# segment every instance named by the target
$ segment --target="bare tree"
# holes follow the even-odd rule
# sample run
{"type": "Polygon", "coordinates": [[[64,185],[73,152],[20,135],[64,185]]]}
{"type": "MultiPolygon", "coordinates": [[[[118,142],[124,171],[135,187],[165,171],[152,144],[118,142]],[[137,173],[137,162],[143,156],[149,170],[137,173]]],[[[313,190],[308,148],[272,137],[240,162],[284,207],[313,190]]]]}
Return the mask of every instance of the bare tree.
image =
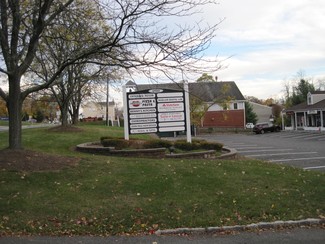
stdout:
{"type": "MultiPolygon", "coordinates": [[[[215,71],[219,68],[218,61],[204,60],[201,54],[208,46],[215,33],[218,23],[202,28],[199,22],[192,26],[186,25],[182,26],[176,25],[171,28],[163,25],[160,21],[169,17],[178,18],[195,13],[197,7],[214,2],[207,0],[164,0],[160,1],[142,0],[112,0],[94,1],[72,0],[46,0],[34,1],[4,0],[0,3],[0,25],[1,64],[0,71],[8,76],[8,92],[0,88],[0,96],[5,100],[8,107],[10,120],[9,125],[9,149],[22,149],[21,134],[21,110],[23,101],[30,93],[48,88],[61,81],[63,71],[70,65],[81,63],[91,63],[116,67],[121,67],[130,73],[139,71],[151,78],[154,72],[160,72],[172,80],[176,74],[185,75],[190,72],[207,73],[215,71]],[[47,67],[48,73],[46,79],[25,89],[21,87],[22,78],[36,61],[36,55],[42,53],[43,44],[53,35],[52,29],[60,29],[60,19],[63,15],[70,15],[77,20],[86,16],[92,18],[88,14],[90,8],[96,9],[102,19],[96,25],[96,36],[101,38],[94,39],[88,33],[81,39],[85,44],[82,49],[70,51],[68,55],[60,57],[60,61],[54,66],[47,67]],[[201,63],[206,61],[206,65],[201,63]]],[[[61,36],[61,41],[70,42],[78,42],[79,40],[69,36],[61,36]]],[[[97,18],[98,14],[92,17],[97,18]]],[[[56,36],[53,40],[57,40],[56,36]]]]}

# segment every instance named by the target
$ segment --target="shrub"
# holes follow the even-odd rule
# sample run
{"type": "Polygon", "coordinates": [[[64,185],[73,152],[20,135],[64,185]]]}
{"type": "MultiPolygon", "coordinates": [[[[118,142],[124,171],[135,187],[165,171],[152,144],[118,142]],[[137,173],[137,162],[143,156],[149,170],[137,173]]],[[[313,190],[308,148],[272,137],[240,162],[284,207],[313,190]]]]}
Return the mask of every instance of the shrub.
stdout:
{"type": "Polygon", "coordinates": [[[101,144],[105,147],[115,147],[115,149],[120,149],[127,148],[129,145],[129,141],[122,139],[115,139],[117,138],[113,139],[113,138],[111,139],[103,139],[101,142],[101,144]]]}
{"type": "Polygon", "coordinates": [[[211,133],[215,130],[213,128],[209,127],[208,129],[208,133],[211,133]]]}
{"type": "Polygon", "coordinates": [[[194,150],[199,149],[198,146],[200,144],[194,143],[190,143],[184,140],[177,140],[176,142],[175,140],[174,146],[175,148],[186,151],[194,150]]]}
{"type": "Polygon", "coordinates": [[[219,151],[222,149],[223,145],[223,144],[215,142],[208,142],[204,140],[193,140],[192,143],[189,143],[185,140],[177,140],[174,144],[175,148],[177,148],[186,151],[202,149],[209,150],[214,150],[219,151]]]}
{"type": "Polygon", "coordinates": [[[100,136],[100,141],[102,144],[103,140],[108,139],[115,139],[113,137],[107,136],[102,136],[101,138],[100,136]]]}
{"type": "Polygon", "coordinates": [[[206,141],[201,143],[201,147],[202,149],[211,150],[221,151],[221,150],[223,146],[223,144],[216,142],[208,142],[206,141]]]}
{"type": "Polygon", "coordinates": [[[154,140],[149,140],[144,142],[143,147],[146,148],[169,148],[173,145],[172,142],[166,140],[156,139],[152,139],[154,140]]]}

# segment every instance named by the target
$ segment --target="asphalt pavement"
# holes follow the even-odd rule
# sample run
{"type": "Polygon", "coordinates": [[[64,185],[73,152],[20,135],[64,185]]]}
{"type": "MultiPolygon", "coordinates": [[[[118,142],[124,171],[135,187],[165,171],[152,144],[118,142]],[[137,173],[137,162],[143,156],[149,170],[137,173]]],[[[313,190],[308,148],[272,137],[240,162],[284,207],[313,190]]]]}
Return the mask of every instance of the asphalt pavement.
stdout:
{"type": "Polygon", "coordinates": [[[225,146],[236,149],[238,154],[245,157],[258,159],[273,163],[275,163],[297,167],[307,170],[312,170],[325,171],[325,133],[300,131],[284,131],[276,133],[277,132],[271,133],[271,132],[263,134],[247,133],[242,134],[228,133],[209,134],[199,135],[204,139],[216,141],[223,143],[225,146]]]}
{"type": "Polygon", "coordinates": [[[31,243],[44,244],[42,243],[51,244],[101,244],[105,243],[146,244],[171,244],[169,243],[182,244],[188,243],[195,244],[214,244],[212,243],[225,244],[274,244],[321,244],[325,243],[325,230],[322,228],[297,228],[293,229],[289,229],[274,231],[270,230],[266,231],[250,232],[242,232],[227,234],[224,233],[215,235],[179,235],[159,236],[155,235],[141,236],[114,236],[108,237],[86,236],[62,237],[37,236],[9,237],[4,237],[0,238],[0,244],[27,244],[31,243]]]}

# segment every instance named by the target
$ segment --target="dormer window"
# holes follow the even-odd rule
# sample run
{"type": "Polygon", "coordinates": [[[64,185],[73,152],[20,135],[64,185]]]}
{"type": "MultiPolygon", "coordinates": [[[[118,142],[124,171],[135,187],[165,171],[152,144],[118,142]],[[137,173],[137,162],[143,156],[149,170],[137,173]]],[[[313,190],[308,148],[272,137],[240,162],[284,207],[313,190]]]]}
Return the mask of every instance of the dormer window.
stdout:
{"type": "Polygon", "coordinates": [[[312,97],[310,91],[307,96],[307,105],[312,105],[312,97]]]}

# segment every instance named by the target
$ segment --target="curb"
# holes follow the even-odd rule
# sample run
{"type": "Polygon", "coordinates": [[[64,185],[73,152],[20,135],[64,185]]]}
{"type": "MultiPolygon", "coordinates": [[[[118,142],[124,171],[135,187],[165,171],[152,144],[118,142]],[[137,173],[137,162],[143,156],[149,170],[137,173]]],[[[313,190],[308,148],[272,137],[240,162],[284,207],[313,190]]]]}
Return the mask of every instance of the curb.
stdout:
{"type": "Polygon", "coordinates": [[[232,231],[245,231],[249,230],[270,229],[274,229],[286,227],[286,228],[291,227],[314,226],[322,225],[325,224],[325,218],[320,219],[308,218],[309,219],[293,221],[292,220],[286,221],[264,222],[255,223],[246,225],[225,226],[219,227],[194,228],[181,228],[161,230],[158,230],[154,233],[157,235],[164,235],[185,234],[204,234],[219,233],[227,231],[231,232],[232,231]]]}
{"type": "Polygon", "coordinates": [[[233,159],[237,157],[237,150],[233,148],[225,147],[225,145],[222,149],[222,150],[228,152],[224,154],[217,157],[215,158],[218,159],[233,159]]]}

